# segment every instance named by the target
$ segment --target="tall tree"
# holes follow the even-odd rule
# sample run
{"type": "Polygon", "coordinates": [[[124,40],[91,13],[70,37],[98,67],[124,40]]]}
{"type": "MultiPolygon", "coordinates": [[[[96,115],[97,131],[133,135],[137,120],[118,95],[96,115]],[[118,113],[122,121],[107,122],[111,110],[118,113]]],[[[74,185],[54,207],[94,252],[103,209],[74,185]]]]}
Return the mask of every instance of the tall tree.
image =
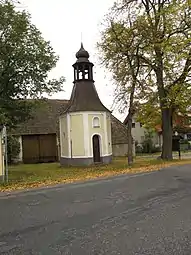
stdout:
{"type": "Polygon", "coordinates": [[[0,0],[0,4],[10,3],[15,4],[20,4],[20,1],[16,0],[0,0]]]}
{"type": "Polygon", "coordinates": [[[5,1],[5,3],[0,3],[0,81],[0,120],[2,124],[6,124],[10,126],[13,126],[29,117],[33,105],[32,100],[26,101],[27,98],[39,98],[46,94],[50,94],[62,90],[62,85],[64,81],[63,76],[58,79],[48,80],[49,71],[56,66],[58,59],[49,42],[44,40],[40,31],[31,22],[30,15],[25,11],[17,11],[9,1],[5,1]]]}
{"type": "MultiPolygon", "coordinates": [[[[143,93],[136,92],[137,96],[146,102],[151,97],[155,96],[159,103],[161,117],[163,137],[162,159],[172,159],[172,120],[173,112],[179,108],[184,108],[188,105],[190,97],[186,94],[191,91],[190,81],[191,67],[191,10],[190,1],[180,0],[175,1],[165,0],[121,0],[114,4],[112,11],[115,15],[115,22],[122,25],[127,29],[122,33],[125,37],[124,42],[124,47],[128,45],[129,39],[126,35],[129,28],[129,18],[133,27],[133,31],[137,31],[138,38],[142,39],[138,56],[141,64],[140,75],[144,89],[143,93]]],[[[107,27],[103,33],[110,38],[107,27]]],[[[118,47],[117,51],[121,53],[121,48],[118,47]]],[[[111,39],[115,42],[115,37],[111,39]]]]}
{"type": "Polygon", "coordinates": [[[124,27],[124,25],[119,23],[115,23],[114,19],[110,17],[108,21],[110,22],[110,26],[106,33],[102,34],[101,42],[98,43],[98,47],[102,53],[102,60],[106,67],[110,70],[113,75],[113,78],[117,84],[116,99],[119,103],[120,101],[124,102],[125,101],[128,106],[128,114],[127,118],[128,128],[128,163],[130,166],[133,162],[133,150],[132,127],[132,120],[134,113],[135,104],[134,103],[135,92],[139,82],[139,78],[138,76],[140,72],[139,49],[141,42],[141,37],[137,37],[137,33],[134,29],[133,24],[131,24],[131,20],[129,20],[128,29],[124,27]]]}

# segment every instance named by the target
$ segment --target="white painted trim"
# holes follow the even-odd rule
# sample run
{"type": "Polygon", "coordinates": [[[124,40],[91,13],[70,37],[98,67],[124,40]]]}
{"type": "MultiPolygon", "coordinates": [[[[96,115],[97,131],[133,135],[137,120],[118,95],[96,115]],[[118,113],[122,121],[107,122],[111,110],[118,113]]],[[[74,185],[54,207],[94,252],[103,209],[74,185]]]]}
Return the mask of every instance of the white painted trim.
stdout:
{"type": "MultiPolygon", "coordinates": [[[[109,121],[109,131],[108,133],[107,131],[108,137],[108,152],[109,150],[109,146],[110,148],[112,153],[112,137],[111,122],[111,114],[106,114],[106,117],[109,121]],[[110,146],[109,144],[110,142],[110,146]]],[[[106,130],[108,131],[108,129],[106,130]]]]}
{"type": "Polygon", "coordinates": [[[90,149],[89,134],[89,127],[88,114],[89,113],[85,112],[83,114],[83,120],[84,136],[84,144],[85,154],[87,157],[90,156],[90,149]]]}
{"type": "Polygon", "coordinates": [[[71,157],[71,127],[70,118],[71,120],[70,114],[67,114],[67,131],[68,135],[67,133],[68,137],[68,153],[70,159],[71,157]]]}
{"type": "MultiPolygon", "coordinates": [[[[101,124],[100,117],[98,116],[94,116],[92,119],[92,128],[101,128],[101,124]],[[99,126],[94,126],[94,119],[97,118],[99,119],[99,126]]],[[[95,115],[96,115],[96,114],[95,113],[95,115]]],[[[100,115],[100,114],[99,113],[99,115],[100,115]]]]}
{"type": "Polygon", "coordinates": [[[63,156],[62,143],[62,122],[61,124],[62,120],[62,116],[60,117],[59,118],[59,122],[60,136],[60,154],[62,158],[63,156]]]}
{"type": "Polygon", "coordinates": [[[105,111],[103,118],[104,116],[104,132],[105,140],[106,154],[108,154],[109,150],[108,145],[109,147],[108,143],[108,139],[107,124],[107,115],[105,111]]]}
{"type": "Polygon", "coordinates": [[[98,135],[100,137],[101,141],[99,141],[100,143],[100,156],[103,157],[103,139],[101,134],[97,132],[98,133],[93,133],[91,136],[91,145],[90,146],[91,150],[91,154],[90,154],[92,158],[93,156],[93,137],[94,135],[98,135]]]}
{"type": "MultiPolygon", "coordinates": [[[[82,155],[84,156],[74,156],[71,158],[93,158],[93,156],[86,156],[82,155]]],[[[112,154],[104,154],[106,155],[102,155],[101,157],[112,156],[112,154]]],[[[65,156],[62,157],[65,158],[69,158],[71,157],[65,156]]]]}
{"type": "Polygon", "coordinates": [[[110,156],[112,156],[112,153],[108,153],[110,154],[104,154],[103,157],[110,156]]]}
{"type": "Polygon", "coordinates": [[[92,115],[101,115],[105,113],[105,111],[80,111],[78,112],[71,112],[70,114],[71,116],[76,115],[78,115],[86,113],[92,115]]]}

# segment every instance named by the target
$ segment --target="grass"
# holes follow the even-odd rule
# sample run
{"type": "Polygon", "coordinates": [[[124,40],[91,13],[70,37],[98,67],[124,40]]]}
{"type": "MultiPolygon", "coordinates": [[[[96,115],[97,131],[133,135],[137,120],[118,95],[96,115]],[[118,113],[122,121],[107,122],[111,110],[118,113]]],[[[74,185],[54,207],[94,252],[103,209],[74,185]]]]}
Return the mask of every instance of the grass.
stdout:
{"type": "Polygon", "coordinates": [[[150,158],[140,158],[138,157],[135,161],[132,167],[127,167],[127,158],[117,158],[113,160],[112,164],[106,165],[100,165],[89,167],[60,167],[59,163],[39,164],[32,164],[9,166],[9,184],[0,184],[0,191],[9,191],[21,189],[26,189],[35,187],[46,186],[54,184],[63,183],[69,183],[81,180],[85,180],[92,179],[100,177],[104,177],[121,174],[130,173],[137,173],[158,170],[164,167],[167,167],[176,164],[191,164],[191,160],[175,160],[168,162],[163,161],[150,158]]]}
{"type": "MultiPolygon", "coordinates": [[[[156,152],[154,153],[137,153],[135,154],[139,157],[143,156],[152,157],[160,156],[161,154],[161,152],[156,152]]],[[[186,155],[190,153],[191,153],[191,150],[181,150],[181,155],[186,155]]],[[[173,151],[173,155],[178,155],[178,152],[177,151],[173,151]]]]}

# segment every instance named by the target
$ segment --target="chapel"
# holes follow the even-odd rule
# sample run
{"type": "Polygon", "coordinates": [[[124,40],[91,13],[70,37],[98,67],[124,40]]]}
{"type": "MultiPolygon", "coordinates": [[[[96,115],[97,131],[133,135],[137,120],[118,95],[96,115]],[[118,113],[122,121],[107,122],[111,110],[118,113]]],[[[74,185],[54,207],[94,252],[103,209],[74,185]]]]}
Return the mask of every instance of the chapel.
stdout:
{"type": "Polygon", "coordinates": [[[76,61],[73,65],[74,73],[74,78],[73,87],[70,100],[67,107],[63,113],[62,112],[59,119],[60,135],[60,154],[61,152],[60,161],[61,165],[79,165],[83,166],[96,164],[100,163],[107,164],[111,162],[112,158],[111,124],[111,113],[101,102],[95,87],[93,76],[93,64],[89,60],[89,53],[84,48],[81,42],[81,48],[76,54],[76,61]]]}

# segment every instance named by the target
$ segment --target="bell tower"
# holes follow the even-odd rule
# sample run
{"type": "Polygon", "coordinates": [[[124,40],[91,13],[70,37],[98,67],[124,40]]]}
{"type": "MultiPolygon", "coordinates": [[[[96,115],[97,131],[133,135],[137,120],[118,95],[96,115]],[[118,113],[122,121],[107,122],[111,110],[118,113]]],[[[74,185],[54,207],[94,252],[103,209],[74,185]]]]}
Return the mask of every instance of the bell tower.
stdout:
{"type": "Polygon", "coordinates": [[[93,68],[94,64],[89,61],[89,53],[84,49],[83,44],[84,43],[81,43],[81,47],[79,51],[76,54],[77,61],[73,64],[74,72],[74,83],[77,82],[81,81],[85,81],[85,80],[94,82],[93,79],[93,68]]]}
{"type": "Polygon", "coordinates": [[[111,113],[102,103],[96,90],[93,78],[93,64],[89,60],[89,53],[84,48],[82,42],[79,50],[76,54],[76,61],[73,65],[74,73],[74,82],[70,100],[66,109],[60,116],[60,146],[61,154],[60,161],[61,165],[90,165],[100,163],[107,164],[111,162],[112,158],[111,124],[111,113]]]}

